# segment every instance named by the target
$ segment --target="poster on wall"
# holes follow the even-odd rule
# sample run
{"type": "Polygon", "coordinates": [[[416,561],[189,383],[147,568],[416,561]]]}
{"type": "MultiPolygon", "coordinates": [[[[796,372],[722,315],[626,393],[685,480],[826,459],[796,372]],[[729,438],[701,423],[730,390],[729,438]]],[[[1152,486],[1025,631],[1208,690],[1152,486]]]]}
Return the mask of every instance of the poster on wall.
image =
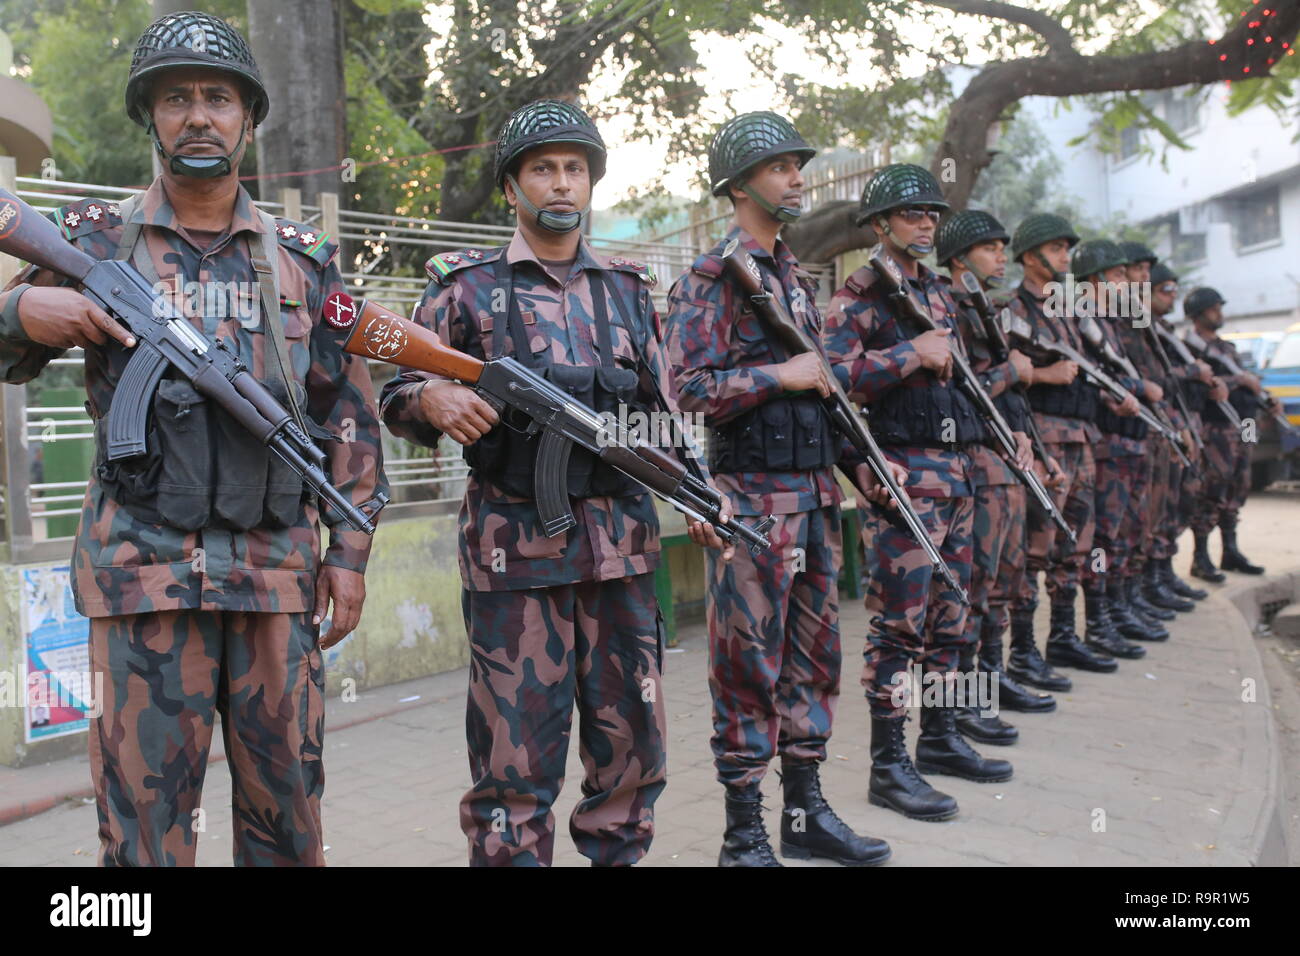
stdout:
{"type": "Polygon", "coordinates": [[[71,588],[69,565],[24,569],[22,573],[22,625],[26,640],[26,697],[25,740],[30,743],[85,731],[101,699],[102,675],[98,687],[90,674],[88,639],[90,622],[76,611],[71,588]]]}

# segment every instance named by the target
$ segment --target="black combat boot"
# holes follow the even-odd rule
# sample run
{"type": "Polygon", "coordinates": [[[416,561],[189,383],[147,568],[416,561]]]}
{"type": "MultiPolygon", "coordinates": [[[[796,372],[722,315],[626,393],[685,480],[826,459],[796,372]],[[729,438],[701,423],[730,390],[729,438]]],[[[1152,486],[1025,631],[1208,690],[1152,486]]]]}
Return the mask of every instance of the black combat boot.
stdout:
{"type": "Polygon", "coordinates": [[[1136,574],[1126,573],[1124,580],[1124,593],[1128,608],[1143,624],[1150,624],[1160,621],[1174,620],[1177,616],[1176,611],[1163,609],[1152,604],[1147,600],[1143,592],[1140,579],[1136,574]]]}
{"type": "Polygon", "coordinates": [[[871,750],[872,761],[868,799],[871,804],[892,809],[910,818],[931,822],[950,819],[958,813],[958,805],[953,798],[934,789],[920,775],[912,762],[905,745],[905,719],[872,717],[871,750]]]}
{"type": "Polygon", "coordinates": [[[1265,568],[1252,563],[1238,550],[1236,529],[1237,521],[1236,515],[1222,517],[1219,525],[1221,534],[1222,556],[1220,563],[1220,568],[1225,571],[1233,571],[1250,575],[1261,575],[1265,573],[1265,568]]]}
{"type": "Polygon", "coordinates": [[[783,760],[781,776],[784,799],[784,807],[781,823],[780,851],[783,856],[796,859],[826,858],[847,866],[866,866],[884,863],[892,854],[886,841],[856,835],[836,814],[821,794],[818,762],[791,763],[783,760]]]}
{"type": "Polygon", "coordinates": [[[726,814],[726,829],[718,863],[719,867],[780,867],[781,863],[775,857],[763,822],[760,787],[757,782],[744,787],[727,786],[725,802],[726,814]]]}
{"type": "Polygon", "coordinates": [[[1111,579],[1107,584],[1109,603],[1110,619],[1119,635],[1126,640],[1160,641],[1168,639],[1169,632],[1157,622],[1142,618],[1134,613],[1128,599],[1126,579],[1111,579]]]}
{"type": "Polygon", "coordinates": [[[1006,672],[1003,663],[1003,640],[1000,626],[986,617],[981,624],[981,637],[978,657],[980,670],[996,678],[998,690],[997,702],[1000,709],[1016,712],[1043,713],[1054,711],[1056,707],[1056,700],[1049,695],[1037,693],[1021,685],[1006,672]]]}
{"type": "Polygon", "coordinates": [[[957,730],[955,706],[922,707],[921,718],[922,732],[917,745],[916,768],[923,773],[945,774],[981,783],[1001,782],[1011,779],[1013,771],[1012,765],[1004,760],[983,758],[973,750],[957,730]]]}
{"type": "Polygon", "coordinates": [[[1074,607],[1072,599],[1069,603],[1054,603],[1051,608],[1051,629],[1047,640],[1046,661],[1055,666],[1065,666],[1098,673],[1109,673],[1118,669],[1118,662],[1107,654],[1095,652],[1080,641],[1074,629],[1074,607]]]}
{"type": "Polygon", "coordinates": [[[1194,552],[1193,561],[1189,573],[1193,577],[1205,580],[1211,583],[1221,583],[1226,580],[1226,576],[1214,566],[1208,550],[1208,535],[1194,533],[1194,552]]]}
{"type": "Polygon", "coordinates": [[[1180,597],[1170,589],[1162,574],[1161,562],[1155,559],[1148,558],[1144,570],[1141,588],[1142,595],[1148,603],[1165,610],[1177,612],[1191,612],[1196,606],[1193,601],[1180,597]]]}
{"type": "Polygon", "coordinates": [[[1104,589],[1097,591],[1085,591],[1085,606],[1086,626],[1085,643],[1089,647],[1114,657],[1129,659],[1137,659],[1145,656],[1145,648],[1125,640],[1116,629],[1110,614],[1111,603],[1104,589]]]}
{"type": "Polygon", "coordinates": [[[1172,592],[1182,597],[1197,601],[1201,601],[1208,597],[1208,592],[1191,586],[1177,575],[1173,567],[1172,557],[1165,557],[1159,564],[1159,572],[1166,587],[1172,592]]]}
{"type": "Polygon", "coordinates": [[[1011,651],[1005,672],[1017,681],[1040,689],[1064,693],[1072,690],[1072,680],[1056,673],[1042,657],[1036,644],[1033,629],[1033,609],[1027,610],[1013,610],[1011,614],[1011,651]]]}

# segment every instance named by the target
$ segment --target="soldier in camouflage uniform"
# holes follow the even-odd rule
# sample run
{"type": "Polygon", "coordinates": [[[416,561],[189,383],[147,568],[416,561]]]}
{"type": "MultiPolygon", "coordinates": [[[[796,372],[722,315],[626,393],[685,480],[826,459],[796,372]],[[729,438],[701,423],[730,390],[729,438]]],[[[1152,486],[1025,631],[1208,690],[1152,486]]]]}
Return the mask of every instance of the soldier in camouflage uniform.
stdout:
{"type": "MultiPolygon", "coordinates": [[[[952,349],[960,349],[955,304],[937,275],[919,261],[931,253],[940,212],[949,206],[932,174],[912,164],[891,164],[877,171],[866,184],[857,218],[858,225],[871,225],[924,308],[928,308],[940,328],[922,333],[902,322],[870,266],[856,270],[832,299],[824,335],[826,350],[845,389],[855,401],[871,404],[871,428],[885,454],[908,472],[906,489],[938,550],[965,589],[971,580],[973,507],[970,447],[985,438],[984,427],[972,405],[952,380],[952,349]]],[[[878,509],[867,511],[862,532],[867,554],[876,556],[869,572],[867,607],[872,612],[863,678],[872,714],[870,801],[920,820],[946,820],[958,812],[955,799],[932,788],[917,772],[945,773],[981,782],[1003,781],[1013,774],[1009,762],[980,758],[956,729],[956,703],[946,694],[940,706],[923,707],[916,765],[911,762],[904,740],[909,669],[919,661],[929,679],[938,678],[951,690],[967,643],[965,605],[936,573],[912,536],[878,509]]]]}
{"type": "MultiPolygon", "coordinates": [[[[1145,382],[1111,369],[1110,373],[1131,395],[1119,404],[1107,394],[1101,393],[1095,419],[1101,437],[1095,448],[1096,465],[1093,550],[1083,569],[1086,624],[1085,642],[1091,647],[1114,657],[1137,659],[1145,656],[1146,649],[1129,639],[1156,640],[1161,633],[1147,628],[1144,621],[1135,617],[1128,604],[1124,581],[1130,554],[1128,526],[1140,510],[1146,494],[1147,425],[1135,417],[1139,409],[1136,395],[1144,393],[1149,401],[1162,397],[1145,382]]],[[[1076,305],[1081,321],[1095,321],[1105,342],[1119,356],[1126,356],[1118,325],[1133,321],[1119,314],[1127,309],[1126,256],[1115,242],[1102,239],[1079,243],[1072,255],[1072,271],[1082,296],[1076,305]],[[1091,292],[1091,306],[1086,296],[1091,292]]],[[[1100,364],[1101,354],[1085,345],[1100,364]]]]}
{"type": "MultiPolygon", "coordinates": [[[[1054,488],[1054,502],[1077,535],[1073,545],[1038,508],[1029,512],[1026,570],[1011,610],[1012,645],[1007,670],[1016,680],[1045,690],[1067,692],[1073,682],[1055,672],[1050,665],[1074,667],[1096,672],[1112,672],[1119,666],[1110,655],[1097,653],[1080,639],[1074,629],[1076,597],[1082,570],[1093,543],[1096,470],[1093,448],[1101,438],[1093,422],[1099,401],[1096,388],[1079,377],[1077,363],[1034,357],[1033,384],[1026,393],[1046,449],[1068,479],[1054,488]],[[1034,636],[1033,617],[1038,601],[1038,574],[1045,571],[1045,583],[1052,609],[1046,661],[1039,653],[1034,636]]],[[[1082,349],[1082,341],[1074,323],[1054,308],[1077,236],[1066,219],[1041,212],[1027,217],[1014,231],[1011,256],[1024,267],[1024,279],[1007,304],[1011,310],[1030,324],[1035,333],[1082,349]]]]}
{"type": "MultiPolygon", "coordinates": [[[[1208,555],[1208,536],[1216,526],[1220,529],[1222,548],[1220,569],[1254,575],[1263,574],[1265,569],[1252,563],[1237,548],[1236,532],[1239,511],[1249,492],[1252,441],[1237,432],[1218,408],[1212,404],[1206,407],[1204,435],[1206,464],[1203,494],[1192,512],[1190,524],[1196,541],[1197,558],[1192,575],[1213,581],[1218,573],[1208,555]]],[[[1190,291],[1184,301],[1184,312],[1193,325],[1187,336],[1198,336],[1213,366],[1213,357],[1225,357],[1239,368],[1243,368],[1235,345],[1217,335],[1224,323],[1222,307],[1226,302],[1217,291],[1206,286],[1190,291]]],[[[1259,410],[1254,396],[1265,395],[1259,377],[1248,372],[1238,375],[1223,375],[1222,380],[1229,390],[1228,400],[1245,422],[1248,418],[1258,427],[1259,410]]]]}
{"type": "MultiPolygon", "coordinates": [[[[964,649],[961,662],[962,673],[974,672],[977,654],[980,669],[998,682],[997,707],[1020,712],[1050,712],[1057,706],[1053,698],[1026,689],[1004,672],[1003,640],[1009,621],[1009,602],[1018,591],[1024,570],[1026,490],[998,452],[987,443],[970,446],[975,509],[973,524],[974,547],[964,649]]],[[[950,290],[957,305],[962,339],[971,364],[1016,436],[1024,467],[1033,467],[1031,444],[1027,432],[1031,425],[1029,409],[1021,388],[1031,383],[1033,367],[1028,357],[1019,351],[1001,352],[959,281],[969,271],[987,292],[1000,288],[1005,276],[1010,235],[996,218],[984,211],[966,210],[951,214],[937,230],[936,260],[951,273],[950,290]]],[[[957,728],[977,742],[1004,745],[1017,741],[1018,730],[995,715],[981,717],[978,706],[959,707],[957,728]]],[[[1063,479],[1050,461],[1047,468],[1063,479]]]]}
{"type": "MultiPolygon", "coordinates": [[[[1141,502],[1135,500],[1132,514],[1126,524],[1130,562],[1124,585],[1131,601],[1148,617],[1169,621],[1175,616],[1173,612],[1194,610],[1195,604],[1171,590],[1164,578],[1163,567],[1172,552],[1162,534],[1162,524],[1173,487],[1167,479],[1175,474],[1171,463],[1181,464],[1170,442],[1158,436],[1150,436],[1147,443],[1143,481],[1148,493],[1141,502]]],[[[1135,312],[1117,325],[1127,356],[1144,380],[1155,385],[1162,398],[1149,404],[1162,413],[1180,434],[1186,434],[1186,425],[1172,396],[1177,384],[1169,379],[1152,341],[1155,334],[1149,323],[1155,320],[1153,307],[1150,315],[1138,316],[1135,312]]],[[[1122,242],[1118,245],[1128,260],[1126,271],[1131,293],[1151,288],[1151,271],[1159,257],[1140,242],[1122,242]]],[[[1188,455],[1192,441],[1184,439],[1188,455]]],[[[1175,476],[1181,478],[1181,468],[1175,476]]]]}
{"type": "MultiPolygon", "coordinates": [[[[576,526],[553,538],[544,535],[532,487],[537,442],[502,424],[493,408],[465,386],[416,370],[403,369],[382,391],[382,416],[395,434],[432,449],[444,433],[463,445],[471,469],[459,518],[463,610],[472,653],[466,723],[472,785],[461,800],[460,815],[472,865],[551,865],[554,842],[553,805],[563,781],[573,707],[579,708],[583,798],[573,812],[569,828],[579,850],[596,865],[631,865],[645,856],[654,833],[654,803],[665,785],[665,720],[660,682],[665,635],[652,581],[661,548],[654,500],[647,489],[577,448],[567,477],[576,526]]],[[[496,179],[517,216],[517,230],[506,247],[436,255],[427,265],[431,281],[413,316],[449,345],[482,359],[511,355],[601,411],[626,415],[671,400],[672,389],[650,293],[656,278],[644,264],[595,256],[578,229],[590,210],[591,187],[605,173],[606,151],[599,132],[586,114],[572,104],[543,100],[519,108],[505,123],[496,143],[496,179]]],[[[711,527],[692,521],[688,531],[698,543],[722,547],[711,527]]]]}
{"type": "MultiPolygon", "coordinates": [[[[1227,388],[1215,379],[1208,364],[1200,360],[1184,361],[1182,352],[1168,343],[1164,336],[1174,337],[1174,327],[1166,317],[1172,314],[1178,301],[1178,277],[1166,264],[1158,262],[1151,268],[1153,327],[1161,338],[1174,375],[1171,385],[1180,389],[1190,418],[1179,420],[1189,434],[1203,435],[1203,411],[1213,395],[1226,400],[1227,388]]],[[[1187,529],[1193,504],[1200,495],[1207,465],[1199,448],[1192,442],[1188,452],[1197,470],[1186,469],[1176,456],[1170,456],[1167,505],[1156,531],[1158,546],[1165,556],[1162,565],[1162,579],[1168,589],[1179,596],[1199,601],[1207,598],[1208,592],[1192,587],[1175,573],[1171,560],[1177,551],[1177,541],[1187,529]]]]}
{"type": "Polygon", "coordinates": [[[838,693],[841,662],[837,586],[841,554],[840,491],[832,470],[844,446],[814,393],[828,394],[824,360],[814,353],[790,357],[768,333],[734,281],[723,276],[722,249],[733,239],[753,257],[781,305],[815,342],[820,340],[822,320],[814,301],[817,287],[778,236],[782,224],[798,218],[803,181],[800,169],[815,153],[787,120],[768,111],[739,115],[719,129],[710,147],[709,171],[713,194],[729,196],[736,210],[732,228],[723,240],[695,261],[671,288],[666,342],[684,411],[702,413],[710,430],[710,469],[738,515],[775,515],[771,550],[755,555],[743,552],[728,564],[709,554],[707,604],[714,731],[712,745],[719,778],[726,788],[726,828],[719,863],[725,866],[777,866],[761,816],[760,782],[774,754],[781,754],[784,809],[781,820],[781,852],[785,856],[830,858],[851,866],[883,863],[891,853],[885,842],[860,837],[840,820],[821,795],[818,767],[825,758],[838,693]]]}
{"type": "MultiPolygon", "coordinates": [[[[229,437],[241,430],[181,380],[161,380],[144,465],[105,461],[106,416],[131,351],[127,331],[51,273],[29,270],[9,286],[0,305],[0,374],[6,382],[26,382],[69,347],[84,347],[87,409],[93,419],[100,453],[89,481],[72,563],[77,609],[90,618],[90,667],[105,675],[102,715],[91,720],[89,746],[104,865],[193,865],[198,837],[195,828],[215,716],[219,711],[234,785],[234,861],[240,865],[322,865],[323,648],[343,638],[360,616],[370,538],[361,532],[333,526],[322,557],[317,505],[290,482],[286,500],[276,498],[276,471],[264,446],[229,437]],[[191,531],[170,525],[167,482],[179,468],[197,487],[191,531]],[[158,436],[211,427],[196,438],[211,459],[160,450],[158,436]],[[321,640],[318,625],[333,600],[331,631],[321,640]]],[[[135,51],[126,96],[129,116],[150,131],[164,171],[129,207],[91,199],[61,207],[54,215],[69,241],[94,258],[128,257],[149,279],[179,290],[188,282],[239,290],[223,314],[175,303],[209,339],[221,336],[272,391],[289,379],[315,425],[329,438],[327,474],[357,506],[384,488],[377,417],[366,363],[341,349],[352,316],[329,238],[304,225],[260,215],[236,178],[239,159],[268,108],[265,91],[243,38],[222,21],[200,13],[163,16],[146,30],[135,51]],[[280,301],[264,294],[251,262],[269,250],[280,301]],[[288,370],[280,366],[275,323],[282,323],[288,370]]]]}

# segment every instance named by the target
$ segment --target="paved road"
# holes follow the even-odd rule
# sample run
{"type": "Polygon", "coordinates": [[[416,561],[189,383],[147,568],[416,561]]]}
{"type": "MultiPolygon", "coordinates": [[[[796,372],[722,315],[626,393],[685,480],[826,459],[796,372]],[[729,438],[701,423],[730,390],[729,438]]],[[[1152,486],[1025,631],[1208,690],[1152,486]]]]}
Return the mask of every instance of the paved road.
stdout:
{"type": "MultiPolygon", "coordinates": [[[[1240,699],[1243,678],[1260,679],[1258,655],[1225,604],[1211,597],[1196,614],[1180,616],[1173,638],[1113,675],[1077,675],[1075,689],[1052,716],[1007,715],[1022,728],[1022,741],[1013,748],[986,748],[1014,761],[1016,776],[1005,784],[983,785],[937,777],[931,781],[959,799],[961,815],[940,825],[911,821],[866,803],[868,713],[858,682],[867,615],[855,601],[844,609],[846,668],[837,726],[824,776],[828,798],[853,827],[892,842],[895,865],[1049,864],[1054,865],[1241,865],[1261,794],[1256,790],[1261,713],[1240,699]]],[[[345,723],[367,708],[384,707],[418,695],[405,711],[327,734],[324,813],[331,865],[464,865],[466,850],[457,820],[457,801],[468,783],[463,730],[464,670],[364,694],[357,704],[329,701],[331,723],[345,723]]],[[[711,865],[716,861],[723,816],[720,786],[714,781],[708,746],[710,722],[703,632],[695,627],[667,659],[665,684],[670,725],[669,784],[658,805],[657,835],[647,865],[711,865]]],[[[95,808],[72,803],[0,829],[0,863],[15,865],[93,865],[97,848],[95,808]]],[[[1300,497],[1295,494],[1254,497],[1243,515],[1243,545],[1252,558],[1277,570],[1300,566],[1300,497]]],[[[208,775],[199,865],[230,865],[230,783],[225,764],[215,764],[208,775]]],[[[581,770],[575,746],[570,755],[570,781],[557,805],[557,865],[585,865],[567,837],[566,818],[577,800],[581,770]]],[[[773,773],[764,784],[770,829],[778,824],[779,786],[773,773]]],[[[1187,548],[1178,563],[1185,573],[1187,548]]]]}

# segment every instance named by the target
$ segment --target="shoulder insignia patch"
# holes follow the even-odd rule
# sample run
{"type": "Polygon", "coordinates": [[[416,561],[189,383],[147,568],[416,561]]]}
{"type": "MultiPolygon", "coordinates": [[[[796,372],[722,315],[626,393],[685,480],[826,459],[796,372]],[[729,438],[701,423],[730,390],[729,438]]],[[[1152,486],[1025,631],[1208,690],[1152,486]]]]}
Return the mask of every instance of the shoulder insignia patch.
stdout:
{"type": "Polygon", "coordinates": [[[338,246],[328,234],[313,227],[287,219],[276,218],[276,235],[280,245],[307,256],[322,266],[328,265],[338,251],[338,246]]]}
{"type": "Polygon", "coordinates": [[[60,207],[50,216],[58,226],[66,239],[72,240],[102,230],[120,226],[122,222],[118,203],[94,199],[87,199],[60,207]]]}
{"type": "Polygon", "coordinates": [[[430,278],[442,284],[447,284],[452,273],[464,268],[496,261],[504,247],[499,247],[495,249],[485,250],[472,249],[438,254],[426,261],[425,269],[430,278]]]}
{"type": "Polygon", "coordinates": [[[878,278],[873,268],[867,266],[863,266],[850,275],[845,281],[845,286],[855,295],[863,296],[878,278]]]}
{"type": "Polygon", "coordinates": [[[612,256],[607,259],[610,268],[630,272],[636,275],[644,282],[653,287],[657,281],[655,274],[647,265],[621,256],[612,256]]]}
{"type": "Polygon", "coordinates": [[[691,270],[700,274],[719,279],[724,270],[723,261],[718,257],[707,253],[698,257],[691,265],[691,270]]]}

